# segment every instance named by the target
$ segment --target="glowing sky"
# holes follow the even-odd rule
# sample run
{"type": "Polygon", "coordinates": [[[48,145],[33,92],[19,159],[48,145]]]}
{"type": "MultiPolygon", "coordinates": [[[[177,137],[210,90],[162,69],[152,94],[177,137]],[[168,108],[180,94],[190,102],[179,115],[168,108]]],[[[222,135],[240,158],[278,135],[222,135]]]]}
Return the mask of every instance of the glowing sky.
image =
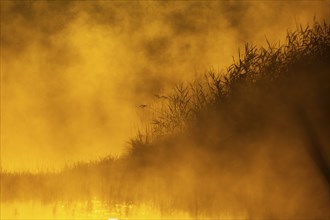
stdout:
{"type": "Polygon", "coordinates": [[[40,170],[58,168],[78,160],[94,160],[109,154],[118,155],[124,150],[130,137],[134,135],[138,126],[139,104],[147,104],[151,102],[155,94],[163,93],[176,82],[188,80],[206,72],[209,68],[222,69],[232,62],[232,57],[245,42],[251,42],[258,45],[265,45],[265,35],[272,42],[282,41],[287,29],[294,29],[297,23],[305,25],[313,22],[314,15],[319,20],[325,19],[329,23],[329,1],[225,1],[197,2],[130,1],[126,2],[116,1],[1,1],[1,160],[2,168],[8,170],[40,170]]]}

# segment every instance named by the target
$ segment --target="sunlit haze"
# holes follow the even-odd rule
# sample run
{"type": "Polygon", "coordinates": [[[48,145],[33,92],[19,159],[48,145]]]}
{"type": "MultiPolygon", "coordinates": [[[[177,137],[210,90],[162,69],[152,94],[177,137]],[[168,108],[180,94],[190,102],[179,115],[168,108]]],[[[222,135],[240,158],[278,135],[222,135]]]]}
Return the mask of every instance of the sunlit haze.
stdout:
{"type": "Polygon", "coordinates": [[[132,2],[76,1],[71,2],[57,1],[1,1],[1,103],[1,150],[2,168],[6,170],[36,170],[57,169],[74,162],[94,160],[107,155],[120,155],[126,147],[128,139],[136,133],[139,121],[138,116],[140,110],[136,106],[150,103],[155,94],[163,93],[177,83],[204,74],[210,69],[223,69],[232,62],[232,56],[237,56],[237,51],[247,42],[260,45],[266,44],[266,37],[272,42],[283,40],[287,30],[292,29],[298,24],[311,24],[315,15],[319,19],[329,19],[329,5],[327,1],[263,2],[170,2],[136,1],[132,2]]]}
{"type": "Polygon", "coordinates": [[[300,1],[281,0],[263,1],[125,1],[1,0],[1,82],[0,219],[99,219],[110,220],[135,219],[329,219],[330,146],[330,0],[300,1]]]}

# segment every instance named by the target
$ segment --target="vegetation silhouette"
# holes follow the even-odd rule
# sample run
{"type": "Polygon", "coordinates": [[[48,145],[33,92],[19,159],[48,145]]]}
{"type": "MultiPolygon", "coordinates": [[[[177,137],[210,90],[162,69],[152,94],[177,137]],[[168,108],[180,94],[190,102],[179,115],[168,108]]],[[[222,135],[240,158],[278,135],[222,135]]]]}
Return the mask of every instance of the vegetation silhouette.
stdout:
{"type": "Polygon", "coordinates": [[[223,213],[242,213],[248,218],[329,218],[329,185],[330,179],[329,162],[329,139],[330,125],[329,121],[330,67],[330,27],[325,23],[315,22],[312,27],[299,27],[294,31],[288,31],[286,44],[269,44],[267,48],[258,48],[246,43],[243,53],[239,52],[238,59],[223,72],[209,71],[203,78],[190,83],[182,83],[175,86],[172,93],[158,98],[154,108],[144,104],[143,109],[149,109],[153,117],[147,120],[145,128],[141,129],[136,137],[130,140],[130,145],[125,156],[118,158],[107,157],[94,162],[80,163],[56,173],[49,172],[34,174],[26,172],[10,173],[5,171],[1,171],[1,202],[40,200],[45,203],[64,201],[90,200],[95,197],[109,204],[131,204],[152,203],[165,217],[176,210],[188,212],[193,217],[219,217],[223,213]]]}

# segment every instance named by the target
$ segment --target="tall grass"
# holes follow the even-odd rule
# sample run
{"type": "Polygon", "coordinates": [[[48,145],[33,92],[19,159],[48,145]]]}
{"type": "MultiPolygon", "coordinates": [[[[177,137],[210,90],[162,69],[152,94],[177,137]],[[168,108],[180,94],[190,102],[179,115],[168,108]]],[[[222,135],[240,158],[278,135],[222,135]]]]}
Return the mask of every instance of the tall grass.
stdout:
{"type": "Polygon", "coordinates": [[[300,26],[294,31],[288,31],[285,44],[271,44],[267,39],[268,48],[258,47],[246,43],[242,52],[239,51],[237,60],[233,59],[233,64],[228,67],[226,71],[222,72],[209,71],[202,80],[191,83],[181,83],[176,85],[171,93],[166,96],[159,97],[159,103],[154,104],[159,108],[151,109],[153,116],[150,124],[148,124],[144,130],[139,131],[139,135],[133,142],[143,144],[167,135],[176,135],[184,130],[189,125],[193,125],[195,120],[203,111],[211,106],[217,105],[221,108],[222,105],[239,91],[241,87],[249,87],[258,90],[271,86],[274,82],[280,78],[288,78],[290,74],[297,74],[295,77],[299,78],[299,71],[292,71],[296,66],[310,64],[316,61],[320,62],[320,59],[326,62],[329,55],[330,39],[330,28],[325,22],[321,23],[315,22],[312,27],[307,26],[305,27],[300,26]]]}
{"type": "Polygon", "coordinates": [[[247,44],[232,64],[223,72],[210,71],[200,80],[176,85],[171,93],[163,96],[157,96],[158,102],[147,108],[152,117],[143,130],[138,131],[137,137],[131,139],[131,148],[126,156],[115,160],[109,158],[93,163],[83,163],[55,174],[1,173],[2,201],[11,201],[17,199],[41,198],[46,201],[89,199],[95,195],[106,202],[131,204],[147,202],[152,202],[161,209],[163,213],[170,212],[174,209],[188,211],[193,216],[218,216],[219,212],[248,212],[251,218],[281,218],[285,215],[293,218],[311,217],[315,218],[327,216],[324,211],[328,210],[328,198],[324,191],[328,190],[320,180],[322,175],[327,177],[329,160],[324,155],[327,140],[326,135],[329,130],[329,90],[330,28],[326,23],[316,23],[311,27],[299,27],[294,31],[288,31],[286,42],[280,45],[268,43],[268,48],[258,47],[247,44]],[[306,156],[300,146],[310,145],[312,154],[306,156]],[[321,171],[317,177],[315,169],[321,171]],[[312,166],[307,158],[311,158],[312,166]]]}

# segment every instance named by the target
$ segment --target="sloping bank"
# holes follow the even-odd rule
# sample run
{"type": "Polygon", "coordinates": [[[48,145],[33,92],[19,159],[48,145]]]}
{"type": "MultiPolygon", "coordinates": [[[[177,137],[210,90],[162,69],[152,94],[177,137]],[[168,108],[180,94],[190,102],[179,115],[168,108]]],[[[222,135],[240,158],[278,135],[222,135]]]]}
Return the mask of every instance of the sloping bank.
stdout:
{"type": "Polygon", "coordinates": [[[131,146],[126,156],[116,159],[107,158],[91,163],[83,163],[56,173],[31,174],[27,173],[1,173],[1,201],[28,200],[39,199],[46,203],[61,200],[86,200],[96,197],[109,203],[128,204],[151,203],[165,215],[180,210],[187,212],[193,217],[219,217],[223,213],[240,213],[248,218],[329,218],[329,144],[330,122],[329,118],[330,92],[330,28],[325,24],[314,23],[313,27],[299,27],[296,31],[288,33],[286,43],[282,45],[271,45],[267,48],[258,48],[247,44],[237,60],[224,72],[216,73],[211,71],[203,78],[192,83],[180,84],[175,87],[172,94],[160,97],[158,107],[147,110],[154,116],[131,142],[131,146]]]}

